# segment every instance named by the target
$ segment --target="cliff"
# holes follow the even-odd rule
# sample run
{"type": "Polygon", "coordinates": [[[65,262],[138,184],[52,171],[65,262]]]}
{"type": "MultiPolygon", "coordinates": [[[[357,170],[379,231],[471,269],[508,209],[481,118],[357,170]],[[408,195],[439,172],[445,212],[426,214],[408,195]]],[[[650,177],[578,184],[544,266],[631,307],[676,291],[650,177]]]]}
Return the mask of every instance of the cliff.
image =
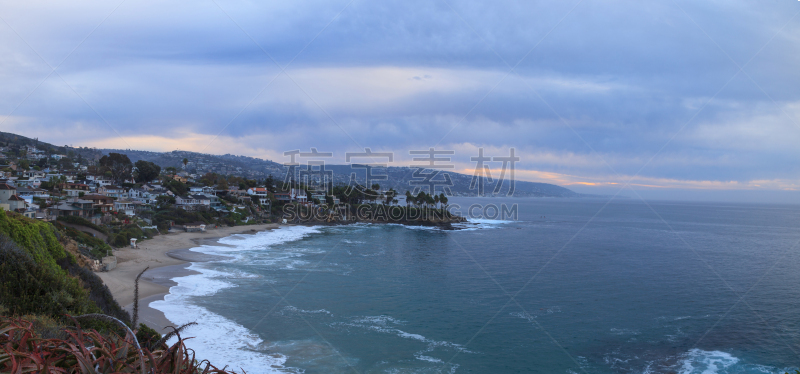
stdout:
{"type": "Polygon", "coordinates": [[[52,224],[27,218],[17,214],[0,210],[0,312],[11,315],[35,314],[63,318],[64,314],[76,315],[90,313],[104,313],[128,322],[129,316],[114,300],[106,286],[102,282],[89,268],[91,260],[79,254],[74,242],[63,236],[52,224]]]}

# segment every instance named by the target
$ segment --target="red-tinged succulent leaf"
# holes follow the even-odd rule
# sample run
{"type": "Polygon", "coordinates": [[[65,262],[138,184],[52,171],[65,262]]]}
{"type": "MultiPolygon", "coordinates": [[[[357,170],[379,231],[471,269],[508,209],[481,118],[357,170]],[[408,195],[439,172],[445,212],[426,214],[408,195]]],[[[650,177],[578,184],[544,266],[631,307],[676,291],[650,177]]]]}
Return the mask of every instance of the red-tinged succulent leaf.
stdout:
{"type": "Polygon", "coordinates": [[[111,333],[104,335],[92,330],[82,330],[76,322],[76,328],[66,330],[67,336],[64,340],[58,339],[42,339],[32,332],[32,324],[26,321],[0,317],[0,364],[0,372],[25,374],[34,372],[59,373],[95,373],[99,372],[138,373],[144,366],[148,373],[157,374],[173,373],[178,374],[227,374],[226,368],[218,369],[205,360],[197,362],[195,351],[186,347],[185,340],[180,338],[171,348],[164,345],[154,346],[152,351],[146,348],[140,350],[137,343],[129,333],[124,337],[111,333]]]}

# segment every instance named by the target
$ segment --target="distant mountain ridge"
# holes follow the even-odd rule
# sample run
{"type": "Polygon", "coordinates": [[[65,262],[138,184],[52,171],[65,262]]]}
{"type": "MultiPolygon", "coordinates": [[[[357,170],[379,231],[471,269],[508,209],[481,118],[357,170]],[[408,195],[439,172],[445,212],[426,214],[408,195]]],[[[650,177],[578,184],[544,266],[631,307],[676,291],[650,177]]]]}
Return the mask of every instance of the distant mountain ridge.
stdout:
{"type": "MultiPolygon", "coordinates": [[[[126,150],[102,149],[103,153],[114,152],[126,154],[134,162],[140,160],[153,162],[162,167],[183,168],[182,160],[186,157],[189,161],[185,168],[188,173],[203,174],[210,172],[263,179],[270,175],[277,180],[284,180],[288,168],[281,163],[245,156],[204,154],[187,151],[157,152],[126,150]]],[[[566,188],[552,184],[522,181],[516,180],[513,196],[554,197],[577,197],[584,196],[566,188]]],[[[375,175],[386,175],[386,180],[378,180],[373,182],[380,184],[383,189],[393,188],[401,193],[414,188],[407,183],[414,179],[413,175],[416,168],[410,167],[373,168],[375,175]]],[[[470,188],[474,176],[448,171],[442,171],[433,179],[442,181],[448,174],[452,182],[450,189],[455,195],[470,196],[477,196],[477,188],[470,188]]],[[[332,172],[334,184],[340,183],[347,184],[351,181],[351,175],[355,172],[355,181],[364,184],[366,177],[366,171],[363,165],[326,165],[324,169],[332,172]]],[[[499,181],[490,182],[484,178],[485,196],[493,196],[492,192],[499,181]]],[[[509,181],[506,179],[497,196],[506,196],[509,189],[509,181]]]]}
{"type": "MultiPolygon", "coordinates": [[[[187,158],[189,162],[185,168],[187,172],[201,175],[210,172],[225,175],[232,175],[255,179],[264,179],[270,176],[280,181],[285,178],[287,167],[280,163],[252,157],[227,154],[223,155],[214,155],[188,151],[156,152],[125,149],[100,149],[84,147],[58,146],[16,134],[0,132],[0,142],[18,145],[33,145],[54,153],[69,153],[80,154],[84,159],[95,160],[110,152],[125,154],[134,162],[141,160],[153,162],[163,168],[174,167],[184,170],[183,159],[187,158]]],[[[539,197],[576,197],[587,196],[554,184],[522,181],[516,180],[513,196],[522,197],[526,196],[539,197]]],[[[383,189],[393,188],[401,193],[414,188],[408,182],[414,180],[414,167],[388,167],[374,170],[374,174],[386,176],[386,180],[378,180],[373,182],[380,184],[383,189]]],[[[447,174],[453,183],[450,189],[453,194],[463,196],[477,196],[477,188],[471,188],[474,176],[450,171],[441,171],[433,180],[443,180],[447,174]]],[[[334,184],[342,183],[347,185],[351,180],[351,175],[355,172],[355,180],[361,184],[365,182],[366,170],[352,165],[326,165],[325,170],[331,170],[334,184]]],[[[509,190],[509,180],[505,181],[498,194],[492,194],[498,181],[490,182],[483,178],[485,196],[506,196],[509,190]]]]}

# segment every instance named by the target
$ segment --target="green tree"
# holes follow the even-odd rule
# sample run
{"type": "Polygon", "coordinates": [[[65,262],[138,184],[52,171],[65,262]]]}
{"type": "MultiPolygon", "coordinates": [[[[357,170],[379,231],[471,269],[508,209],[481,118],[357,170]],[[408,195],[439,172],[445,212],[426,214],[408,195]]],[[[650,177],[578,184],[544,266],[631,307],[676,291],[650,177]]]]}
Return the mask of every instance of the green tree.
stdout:
{"type": "Polygon", "coordinates": [[[176,195],[180,196],[184,196],[189,192],[189,187],[185,184],[179,181],[172,179],[168,179],[164,184],[164,186],[176,195]]]}
{"type": "Polygon", "coordinates": [[[397,201],[395,198],[397,194],[397,193],[393,188],[391,189],[385,193],[385,199],[384,204],[387,205],[391,205],[392,203],[397,201]]]}
{"type": "Polygon", "coordinates": [[[36,165],[42,168],[46,167],[48,164],[48,158],[44,157],[46,158],[42,158],[37,161],[36,165]]]}
{"type": "Polygon", "coordinates": [[[184,166],[184,169],[188,163],[188,158],[184,158],[182,161],[182,162],[184,166]]]}
{"type": "Polygon", "coordinates": [[[73,167],[72,161],[71,159],[67,157],[63,157],[58,161],[58,165],[60,169],[65,170],[74,168],[73,167]]]}
{"type": "Polygon", "coordinates": [[[161,171],[161,167],[152,162],[144,161],[145,160],[140,160],[135,163],[135,182],[141,183],[148,182],[158,177],[161,171]]]}
{"type": "Polygon", "coordinates": [[[427,203],[426,194],[424,191],[420,191],[414,200],[416,205],[421,206],[425,205],[427,203]]]}
{"type": "Polygon", "coordinates": [[[131,176],[133,165],[127,155],[111,152],[109,155],[101,157],[99,164],[103,170],[111,172],[112,178],[115,182],[119,183],[124,182],[125,179],[131,176]]]}

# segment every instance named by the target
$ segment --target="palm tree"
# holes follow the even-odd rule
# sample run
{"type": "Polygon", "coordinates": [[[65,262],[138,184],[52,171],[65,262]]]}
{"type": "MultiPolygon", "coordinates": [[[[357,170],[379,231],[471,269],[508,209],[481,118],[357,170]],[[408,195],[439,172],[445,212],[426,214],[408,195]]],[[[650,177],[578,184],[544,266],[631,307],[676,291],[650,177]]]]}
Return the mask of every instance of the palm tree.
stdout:
{"type": "Polygon", "coordinates": [[[435,195],[433,199],[434,201],[434,206],[438,206],[439,202],[440,202],[440,198],[439,195],[435,195]]]}
{"type": "Polygon", "coordinates": [[[182,161],[182,162],[184,166],[184,170],[185,168],[188,163],[188,158],[184,158],[182,161]]]}
{"type": "Polygon", "coordinates": [[[417,196],[416,195],[415,202],[416,204],[421,206],[427,203],[426,194],[424,191],[420,191],[417,196]]]}
{"type": "Polygon", "coordinates": [[[408,208],[413,199],[413,196],[410,191],[406,191],[405,195],[406,199],[406,203],[407,207],[408,208]]]}
{"type": "Polygon", "coordinates": [[[439,199],[440,201],[443,205],[446,210],[447,208],[448,200],[447,196],[443,193],[441,193],[439,199]]]}

